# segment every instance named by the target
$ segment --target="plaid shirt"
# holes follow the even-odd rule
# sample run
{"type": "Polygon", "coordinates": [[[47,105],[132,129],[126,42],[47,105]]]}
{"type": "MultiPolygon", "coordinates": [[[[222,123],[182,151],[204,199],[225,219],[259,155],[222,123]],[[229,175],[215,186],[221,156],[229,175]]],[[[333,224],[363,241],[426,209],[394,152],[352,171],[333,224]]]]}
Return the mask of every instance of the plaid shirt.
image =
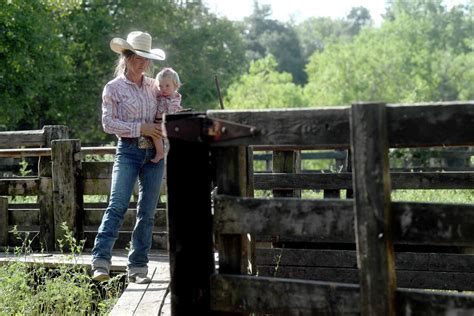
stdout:
{"type": "Polygon", "coordinates": [[[144,76],[142,86],[140,87],[126,78],[124,75],[120,75],[106,84],[103,91],[102,98],[102,124],[105,132],[111,134],[115,134],[119,137],[127,137],[131,138],[140,136],[140,128],[142,123],[153,123],[157,113],[158,103],[157,99],[158,91],[154,79],[144,76]]]}
{"type": "Polygon", "coordinates": [[[175,113],[182,109],[181,104],[181,94],[177,92],[175,92],[174,96],[164,96],[159,93],[158,94],[157,98],[158,104],[158,109],[157,116],[160,117],[162,113],[175,113]]]}

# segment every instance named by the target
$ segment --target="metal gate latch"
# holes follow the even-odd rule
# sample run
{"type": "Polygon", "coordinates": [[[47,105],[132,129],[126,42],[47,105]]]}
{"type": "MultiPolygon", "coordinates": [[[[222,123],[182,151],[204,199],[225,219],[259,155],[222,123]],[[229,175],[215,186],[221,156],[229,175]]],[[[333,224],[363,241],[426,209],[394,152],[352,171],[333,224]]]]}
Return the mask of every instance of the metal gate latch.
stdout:
{"type": "Polygon", "coordinates": [[[246,125],[220,119],[210,118],[204,115],[185,115],[181,118],[176,115],[172,115],[172,117],[168,117],[165,124],[166,130],[166,136],[169,138],[174,138],[191,141],[204,142],[220,142],[238,138],[249,137],[256,135],[258,131],[254,126],[246,125]]]}

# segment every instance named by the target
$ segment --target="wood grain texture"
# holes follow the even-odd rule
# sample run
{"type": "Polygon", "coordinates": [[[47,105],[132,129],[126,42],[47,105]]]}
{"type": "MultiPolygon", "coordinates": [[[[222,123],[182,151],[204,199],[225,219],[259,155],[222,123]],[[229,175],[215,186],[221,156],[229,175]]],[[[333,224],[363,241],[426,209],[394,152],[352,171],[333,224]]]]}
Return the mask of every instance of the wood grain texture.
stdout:
{"type": "Polygon", "coordinates": [[[38,147],[44,145],[44,130],[30,130],[26,131],[4,131],[0,132],[0,148],[12,148],[13,146],[18,147],[23,147],[21,146],[30,147],[36,146],[38,147]]]}
{"type": "MultiPolygon", "coordinates": [[[[277,235],[298,237],[309,242],[354,243],[354,227],[353,200],[318,200],[286,198],[241,198],[222,195],[217,195],[215,199],[214,229],[220,233],[229,234],[239,234],[246,233],[273,236],[277,235]]],[[[474,206],[469,204],[420,203],[410,202],[392,202],[392,209],[394,214],[393,223],[393,241],[398,244],[468,246],[474,244],[474,206]]]]}
{"type": "MultiPolygon", "coordinates": [[[[341,283],[283,279],[277,278],[224,275],[212,275],[212,308],[219,311],[232,311],[262,313],[285,315],[361,315],[359,286],[341,283]]],[[[397,303],[399,314],[403,316],[416,315],[461,315],[471,315],[474,311],[474,296],[465,294],[444,293],[422,290],[397,289],[397,303]]]]}
{"type": "Polygon", "coordinates": [[[358,266],[360,273],[361,314],[365,316],[396,315],[396,303],[395,299],[396,281],[392,233],[392,216],[390,196],[390,178],[388,154],[387,121],[386,108],[384,104],[372,103],[352,104],[350,119],[351,133],[351,147],[353,174],[355,225],[358,266]]]}
{"type": "MultiPolygon", "coordinates": [[[[231,110],[220,111],[212,110],[206,111],[209,117],[222,119],[257,127],[257,135],[232,141],[216,143],[212,146],[251,145],[285,146],[288,148],[309,146],[315,148],[350,148],[349,106],[340,107],[309,109],[292,109],[246,110],[239,111],[231,110]]],[[[389,147],[461,146],[474,146],[474,101],[463,101],[461,102],[451,102],[416,104],[392,104],[387,106],[387,124],[389,143],[389,147]]]]}

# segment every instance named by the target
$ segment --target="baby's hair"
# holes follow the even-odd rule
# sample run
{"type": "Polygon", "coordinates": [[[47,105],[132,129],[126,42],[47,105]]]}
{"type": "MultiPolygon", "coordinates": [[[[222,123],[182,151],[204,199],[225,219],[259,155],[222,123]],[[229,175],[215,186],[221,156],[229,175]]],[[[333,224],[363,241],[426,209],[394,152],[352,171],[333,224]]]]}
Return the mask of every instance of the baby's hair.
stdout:
{"type": "Polygon", "coordinates": [[[167,68],[164,68],[157,74],[156,79],[158,82],[159,83],[162,79],[167,78],[168,78],[172,79],[174,83],[177,87],[178,89],[181,85],[181,82],[178,74],[175,70],[169,67],[165,67],[167,68]]]}

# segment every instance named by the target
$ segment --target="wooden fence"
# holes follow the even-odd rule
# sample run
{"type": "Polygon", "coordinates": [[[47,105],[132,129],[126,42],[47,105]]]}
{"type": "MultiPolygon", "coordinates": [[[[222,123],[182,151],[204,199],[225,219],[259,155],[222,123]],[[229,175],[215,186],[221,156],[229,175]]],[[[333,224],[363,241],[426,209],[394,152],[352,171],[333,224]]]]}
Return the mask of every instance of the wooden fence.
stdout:
{"type": "Polygon", "coordinates": [[[171,277],[171,305],[173,315],[208,314],[212,311],[232,315],[255,313],[283,315],[466,315],[474,313],[474,256],[459,251],[474,244],[474,206],[470,204],[391,202],[391,189],[474,189],[474,175],[473,171],[443,172],[389,172],[388,148],[474,146],[474,102],[452,102],[438,104],[392,105],[369,103],[336,108],[250,111],[209,111],[205,114],[177,114],[166,116],[166,127],[170,143],[167,167],[168,219],[171,277]],[[312,149],[350,150],[352,156],[344,171],[332,173],[302,173],[297,164],[299,151],[312,149]],[[254,148],[273,151],[273,173],[253,174],[252,152],[254,148]],[[327,199],[299,199],[300,190],[328,190],[327,199]],[[254,189],[273,190],[273,198],[253,198],[254,189]],[[261,248],[255,240],[278,239],[273,247],[261,248]],[[214,249],[218,249],[218,269],[214,264],[214,249]],[[338,190],[347,190],[346,198],[342,200],[338,190]]]}
{"type": "MultiPolygon", "coordinates": [[[[11,231],[15,225],[21,234],[28,233],[34,249],[55,250],[58,246],[55,242],[65,236],[60,224],[65,223],[78,240],[85,240],[85,248],[91,248],[104,211],[107,205],[106,198],[109,194],[112,169],[112,161],[93,161],[84,158],[90,155],[115,154],[115,147],[88,147],[82,148],[79,139],[69,139],[68,127],[64,126],[46,126],[41,130],[10,132],[0,132],[0,154],[0,158],[39,157],[38,165],[33,176],[17,176],[0,179],[0,247],[18,246],[22,243],[11,231]],[[17,198],[20,197],[30,197],[31,203],[17,203],[6,197],[17,198]],[[88,202],[87,196],[100,196],[104,202],[88,202]]],[[[153,248],[167,248],[165,204],[160,202],[157,206],[153,238],[153,248]]],[[[136,202],[131,201],[130,206],[131,211],[127,213],[116,244],[117,247],[125,248],[128,244],[135,222],[136,202]]]]}

